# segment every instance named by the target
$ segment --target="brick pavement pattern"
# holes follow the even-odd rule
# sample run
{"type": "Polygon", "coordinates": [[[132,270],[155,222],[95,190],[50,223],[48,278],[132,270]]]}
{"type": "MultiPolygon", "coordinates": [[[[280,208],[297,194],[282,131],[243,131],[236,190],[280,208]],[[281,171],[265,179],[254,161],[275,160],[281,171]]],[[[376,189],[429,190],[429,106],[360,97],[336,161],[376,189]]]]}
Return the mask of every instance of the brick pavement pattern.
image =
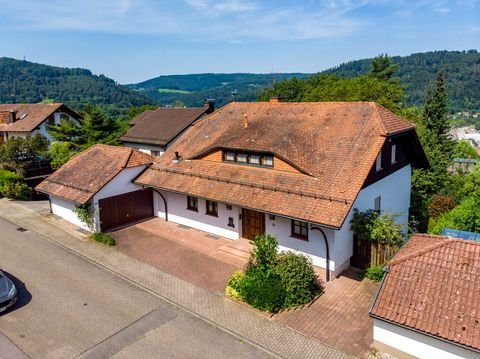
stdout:
{"type": "Polygon", "coordinates": [[[47,239],[82,257],[95,263],[138,285],[169,302],[240,338],[269,352],[275,356],[287,358],[327,358],[338,359],[348,358],[352,356],[333,347],[269,319],[244,306],[164,272],[150,265],[134,259],[113,248],[97,244],[89,240],[82,234],[66,226],[64,222],[54,218],[37,215],[30,210],[18,204],[4,199],[0,199],[0,215],[6,219],[41,235],[47,239]]]}

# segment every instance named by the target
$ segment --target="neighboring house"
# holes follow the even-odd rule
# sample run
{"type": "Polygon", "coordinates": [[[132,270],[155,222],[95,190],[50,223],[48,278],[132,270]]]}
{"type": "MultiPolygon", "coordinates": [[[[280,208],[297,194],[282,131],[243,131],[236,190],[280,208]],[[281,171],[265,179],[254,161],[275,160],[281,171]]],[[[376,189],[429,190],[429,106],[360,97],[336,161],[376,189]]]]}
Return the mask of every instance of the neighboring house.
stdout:
{"type": "Polygon", "coordinates": [[[441,236],[415,234],[386,266],[383,281],[369,313],[374,319],[373,337],[375,347],[398,358],[471,359],[480,357],[480,242],[471,241],[441,236]]]}
{"type": "Polygon", "coordinates": [[[349,266],[353,248],[353,235],[350,229],[353,208],[385,210],[400,214],[398,221],[406,225],[408,218],[412,166],[427,167],[428,162],[420,144],[413,125],[377,104],[369,102],[286,103],[276,100],[269,103],[232,103],[216,111],[191,125],[155,163],[135,180],[136,184],[155,190],[155,214],[168,220],[231,239],[245,238],[252,239],[259,233],[277,235],[281,249],[292,249],[307,254],[315,265],[327,269],[327,280],[331,272],[336,276],[349,266]]]}
{"type": "Polygon", "coordinates": [[[207,100],[203,108],[159,108],[155,110],[148,110],[136,117],[130,122],[131,128],[120,139],[125,146],[131,147],[154,156],[161,156],[169,146],[193,123],[205,115],[214,112],[214,104],[213,100],[207,100]]]}
{"type": "Polygon", "coordinates": [[[47,131],[48,125],[55,125],[60,123],[61,119],[70,121],[76,124],[80,124],[81,117],[75,112],[62,103],[49,103],[45,104],[0,104],[0,143],[5,142],[11,137],[25,137],[29,135],[33,136],[40,133],[52,143],[53,139],[47,131]]]}
{"type": "Polygon", "coordinates": [[[51,212],[84,229],[99,232],[133,223],[144,219],[153,217],[153,195],[151,190],[144,190],[131,181],[153,162],[153,158],[149,155],[130,148],[97,144],[75,156],[36,187],[36,190],[49,195],[51,212]],[[81,222],[75,210],[79,206],[83,206],[91,210],[93,221],[93,228],[89,228],[85,223],[81,222]]]}

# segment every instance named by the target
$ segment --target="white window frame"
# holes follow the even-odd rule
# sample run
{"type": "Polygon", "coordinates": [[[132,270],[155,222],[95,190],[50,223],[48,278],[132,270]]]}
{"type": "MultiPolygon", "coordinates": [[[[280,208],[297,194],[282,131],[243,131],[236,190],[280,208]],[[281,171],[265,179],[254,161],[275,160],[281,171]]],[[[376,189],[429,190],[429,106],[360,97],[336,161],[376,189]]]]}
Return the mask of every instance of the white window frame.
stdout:
{"type": "Polygon", "coordinates": [[[396,144],[392,144],[391,149],[391,164],[395,164],[397,162],[396,155],[396,144]]]}
{"type": "Polygon", "coordinates": [[[381,149],[376,159],[376,170],[377,172],[383,169],[382,166],[382,152],[381,149]]]}

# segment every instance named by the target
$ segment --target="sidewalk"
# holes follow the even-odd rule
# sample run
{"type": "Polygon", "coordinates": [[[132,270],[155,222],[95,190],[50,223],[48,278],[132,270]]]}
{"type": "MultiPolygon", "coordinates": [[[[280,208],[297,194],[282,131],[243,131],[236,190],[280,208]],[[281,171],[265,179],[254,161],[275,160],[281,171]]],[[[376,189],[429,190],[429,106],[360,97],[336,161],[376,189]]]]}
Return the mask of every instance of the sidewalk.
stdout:
{"type": "Polygon", "coordinates": [[[22,227],[35,232],[88,260],[93,262],[142,287],[146,290],[179,307],[230,333],[279,357],[294,358],[349,358],[350,356],[312,338],[303,335],[292,329],[269,320],[262,315],[224,297],[212,293],[123,254],[114,248],[103,246],[88,240],[84,235],[56,219],[42,215],[38,210],[30,209],[11,201],[0,199],[0,216],[22,227]]]}

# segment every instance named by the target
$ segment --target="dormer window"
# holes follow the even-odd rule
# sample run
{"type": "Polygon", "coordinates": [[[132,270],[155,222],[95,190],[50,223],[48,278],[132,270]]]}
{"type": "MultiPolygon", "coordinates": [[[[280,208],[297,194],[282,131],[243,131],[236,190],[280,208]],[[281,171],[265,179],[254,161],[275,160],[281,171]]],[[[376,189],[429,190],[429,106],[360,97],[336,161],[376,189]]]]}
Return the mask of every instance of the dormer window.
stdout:
{"type": "Polygon", "coordinates": [[[245,153],[237,153],[237,162],[242,163],[248,163],[248,155],[245,153]]]}
{"type": "Polygon", "coordinates": [[[238,151],[225,150],[223,153],[223,162],[232,162],[249,165],[256,166],[269,167],[273,167],[274,160],[273,155],[269,154],[256,153],[252,152],[238,151]]]}
{"type": "Polygon", "coordinates": [[[250,164],[256,165],[260,165],[261,163],[261,156],[257,154],[251,154],[249,160],[250,158],[250,164]]]}
{"type": "Polygon", "coordinates": [[[268,155],[264,155],[266,156],[263,156],[263,160],[262,162],[263,166],[268,166],[273,167],[273,156],[268,155]]]}
{"type": "Polygon", "coordinates": [[[235,153],[233,152],[226,152],[225,155],[225,161],[234,162],[235,162],[235,153]]]}

